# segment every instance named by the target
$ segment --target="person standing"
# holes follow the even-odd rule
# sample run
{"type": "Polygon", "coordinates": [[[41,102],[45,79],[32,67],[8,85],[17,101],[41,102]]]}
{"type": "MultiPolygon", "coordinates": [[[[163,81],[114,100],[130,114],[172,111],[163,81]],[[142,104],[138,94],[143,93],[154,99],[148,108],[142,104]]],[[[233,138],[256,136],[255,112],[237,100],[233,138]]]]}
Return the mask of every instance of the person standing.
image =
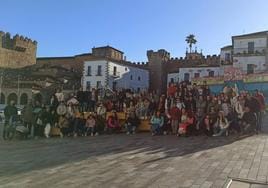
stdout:
{"type": "Polygon", "coordinates": [[[6,106],[4,110],[5,121],[4,126],[3,135],[3,139],[6,140],[8,135],[8,133],[7,129],[11,120],[12,120],[12,118],[18,115],[18,110],[15,105],[15,101],[11,100],[9,105],[6,106]]]}
{"type": "Polygon", "coordinates": [[[32,131],[32,126],[34,121],[33,110],[32,101],[28,101],[30,102],[26,105],[25,106],[23,110],[22,111],[22,117],[24,124],[24,126],[28,128],[29,132],[29,136],[30,134],[32,138],[33,137],[34,129],[32,131]]]}
{"type": "Polygon", "coordinates": [[[262,93],[258,90],[256,90],[255,97],[258,101],[260,105],[260,111],[258,117],[258,122],[260,130],[261,132],[262,122],[263,116],[265,112],[266,108],[265,102],[265,98],[263,94],[264,93],[262,93]]]}

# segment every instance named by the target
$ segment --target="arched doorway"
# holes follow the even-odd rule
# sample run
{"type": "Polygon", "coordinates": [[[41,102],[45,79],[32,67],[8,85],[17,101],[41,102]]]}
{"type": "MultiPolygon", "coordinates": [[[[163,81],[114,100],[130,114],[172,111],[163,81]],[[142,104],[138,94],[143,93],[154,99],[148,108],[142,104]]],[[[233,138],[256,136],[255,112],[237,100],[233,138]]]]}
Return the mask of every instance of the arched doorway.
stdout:
{"type": "Polygon", "coordinates": [[[28,95],[25,93],[23,93],[20,97],[20,104],[22,105],[26,105],[28,102],[28,95]]]}
{"type": "Polygon", "coordinates": [[[5,95],[2,93],[1,92],[0,99],[0,104],[5,104],[5,95]]]}
{"type": "Polygon", "coordinates": [[[9,104],[11,100],[15,101],[15,103],[16,105],[18,101],[18,97],[16,93],[13,93],[9,94],[9,95],[7,99],[8,104],[9,104]]]}

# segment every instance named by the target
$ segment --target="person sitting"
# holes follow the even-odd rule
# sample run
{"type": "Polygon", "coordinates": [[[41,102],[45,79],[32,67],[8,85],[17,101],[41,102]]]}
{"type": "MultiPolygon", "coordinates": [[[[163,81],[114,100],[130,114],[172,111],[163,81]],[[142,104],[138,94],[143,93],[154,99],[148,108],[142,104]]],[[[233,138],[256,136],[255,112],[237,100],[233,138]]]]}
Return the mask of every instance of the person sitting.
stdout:
{"type": "Polygon", "coordinates": [[[225,133],[227,137],[228,135],[228,131],[229,123],[227,119],[224,115],[224,112],[222,111],[220,111],[216,122],[214,125],[214,132],[213,136],[220,136],[224,134],[225,133]]]}
{"type": "Polygon", "coordinates": [[[107,122],[107,132],[110,133],[115,131],[119,129],[120,129],[119,121],[116,111],[114,111],[113,110],[112,115],[109,116],[107,122]]]}
{"type": "Polygon", "coordinates": [[[125,124],[125,127],[127,131],[127,135],[131,134],[135,134],[136,132],[136,130],[139,124],[139,120],[136,115],[135,113],[129,113],[128,112],[127,117],[125,124]]]}
{"type": "Polygon", "coordinates": [[[194,123],[195,119],[193,113],[187,113],[185,109],[182,109],[182,113],[181,124],[180,122],[179,127],[178,136],[183,135],[184,135],[188,136],[193,134],[195,130],[195,125],[194,123]]]}
{"type": "Polygon", "coordinates": [[[214,135],[213,134],[213,121],[209,115],[206,115],[203,121],[203,128],[205,135],[210,136],[214,135]]]}
{"type": "Polygon", "coordinates": [[[95,119],[92,114],[90,114],[87,119],[85,125],[85,136],[89,135],[94,136],[95,131],[96,123],[95,119]]]}
{"type": "Polygon", "coordinates": [[[58,121],[58,125],[60,129],[60,137],[63,138],[63,137],[68,135],[70,132],[69,121],[67,117],[65,116],[67,115],[62,115],[64,116],[60,116],[58,121]]]}
{"type": "Polygon", "coordinates": [[[152,117],[150,122],[151,124],[152,136],[160,134],[161,128],[164,124],[164,120],[163,115],[162,117],[160,111],[157,111],[152,117]]]}
{"type": "Polygon", "coordinates": [[[257,119],[257,117],[255,113],[251,111],[249,107],[246,106],[245,109],[245,111],[240,122],[240,125],[241,133],[247,133],[251,132],[256,129],[257,119]]]}
{"type": "Polygon", "coordinates": [[[79,112],[77,112],[75,117],[74,120],[74,125],[73,129],[74,133],[74,137],[77,137],[78,135],[82,135],[84,130],[85,121],[84,114],[79,112]]]}

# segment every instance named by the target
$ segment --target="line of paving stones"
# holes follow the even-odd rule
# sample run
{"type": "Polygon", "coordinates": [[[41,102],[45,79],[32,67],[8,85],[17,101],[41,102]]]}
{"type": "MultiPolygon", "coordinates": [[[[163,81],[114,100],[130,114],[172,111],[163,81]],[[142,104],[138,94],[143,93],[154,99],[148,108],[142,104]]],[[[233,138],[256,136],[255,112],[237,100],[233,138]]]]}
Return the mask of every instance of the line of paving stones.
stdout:
{"type": "Polygon", "coordinates": [[[240,137],[234,136],[215,138],[208,138],[203,136],[186,138],[179,138],[171,136],[160,136],[152,137],[147,133],[130,136],[121,134],[117,135],[107,135],[96,137],[83,137],[75,139],[71,138],[62,139],[56,138],[35,140],[19,141],[1,142],[0,147],[0,187],[110,187],[199,187],[210,188],[224,187],[229,177],[235,177],[263,181],[267,181],[268,171],[268,135],[264,134],[247,137],[240,137]]]}

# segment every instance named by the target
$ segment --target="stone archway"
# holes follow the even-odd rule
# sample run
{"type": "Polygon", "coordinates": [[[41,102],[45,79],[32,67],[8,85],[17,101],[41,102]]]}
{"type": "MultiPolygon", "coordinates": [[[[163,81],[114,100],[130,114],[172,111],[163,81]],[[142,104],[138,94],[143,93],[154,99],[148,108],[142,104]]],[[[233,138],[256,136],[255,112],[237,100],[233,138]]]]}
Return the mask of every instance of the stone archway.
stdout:
{"type": "Polygon", "coordinates": [[[8,95],[7,102],[9,104],[11,100],[15,101],[15,103],[16,105],[18,101],[18,97],[16,93],[12,93],[8,95]]]}
{"type": "Polygon", "coordinates": [[[26,105],[28,102],[28,95],[25,93],[23,93],[20,97],[20,104],[22,105],[26,105]]]}
{"type": "Polygon", "coordinates": [[[5,104],[5,97],[4,93],[1,93],[0,98],[0,104],[5,104]]]}

